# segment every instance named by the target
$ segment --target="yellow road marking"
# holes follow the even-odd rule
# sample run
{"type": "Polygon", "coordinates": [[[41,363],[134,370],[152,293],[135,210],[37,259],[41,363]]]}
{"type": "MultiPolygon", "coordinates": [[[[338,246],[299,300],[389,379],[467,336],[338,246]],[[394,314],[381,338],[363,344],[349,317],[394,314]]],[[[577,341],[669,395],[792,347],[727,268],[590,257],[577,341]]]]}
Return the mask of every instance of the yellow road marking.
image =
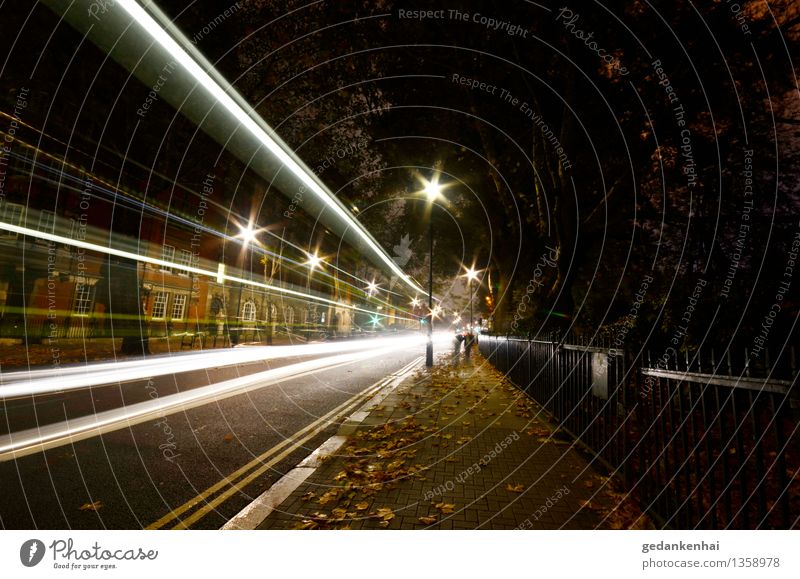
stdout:
{"type": "MultiPolygon", "coordinates": [[[[206,505],[186,519],[173,527],[175,529],[187,527],[206,515],[218,505],[251,482],[276,463],[295,451],[301,445],[327,427],[330,418],[345,411],[350,407],[358,404],[366,398],[370,397],[395,376],[393,374],[382,379],[300,430],[291,437],[285,439],[245,465],[147,527],[146,530],[155,530],[163,527],[200,503],[206,503],[206,505]],[[227,486],[231,487],[210,503],[205,500],[227,486]],[[238,479],[259,465],[263,466],[237,484],[238,479]],[[281,454],[264,464],[264,461],[282,450],[281,454]],[[288,444],[289,448],[283,450],[288,444]],[[298,437],[304,437],[301,441],[298,437]]],[[[418,363],[419,357],[400,370],[398,374],[403,373],[418,363]]]]}

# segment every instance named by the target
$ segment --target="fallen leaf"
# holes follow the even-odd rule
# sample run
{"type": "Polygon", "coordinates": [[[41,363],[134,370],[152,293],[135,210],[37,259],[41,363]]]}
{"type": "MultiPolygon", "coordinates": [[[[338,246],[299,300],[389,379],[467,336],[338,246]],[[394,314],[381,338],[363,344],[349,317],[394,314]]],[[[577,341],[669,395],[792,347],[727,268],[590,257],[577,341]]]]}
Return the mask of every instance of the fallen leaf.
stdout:
{"type": "Polygon", "coordinates": [[[302,496],[301,499],[302,500],[306,502],[316,497],[316,493],[312,491],[309,491],[309,492],[302,496]]]}
{"type": "Polygon", "coordinates": [[[395,517],[392,509],[387,507],[377,509],[377,516],[382,518],[387,521],[395,517]]]}
{"type": "Polygon", "coordinates": [[[338,499],[341,492],[341,489],[335,488],[328,491],[321,497],[317,501],[320,505],[324,506],[338,499]]]}
{"type": "Polygon", "coordinates": [[[508,483],[506,487],[506,490],[513,492],[520,493],[524,492],[525,488],[525,487],[522,483],[514,484],[508,483]]]}
{"type": "Polygon", "coordinates": [[[366,510],[369,506],[370,505],[366,502],[360,502],[355,505],[355,509],[359,511],[361,511],[366,510]]]}
{"type": "Polygon", "coordinates": [[[319,526],[315,521],[311,520],[304,520],[293,527],[297,530],[310,530],[315,529],[319,526]]]}
{"type": "Polygon", "coordinates": [[[223,439],[224,442],[229,442],[233,441],[233,435],[229,433],[224,436],[223,439]]]}
{"type": "Polygon", "coordinates": [[[437,521],[437,516],[433,515],[435,516],[423,516],[418,518],[419,521],[424,524],[428,525],[432,524],[437,521]]]}
{"type": "Polygon", "coordinates": [[[79,510],[84,511],[97,511],[104,506],[101,500],[99,500],[92,503],[86,503],[81,506],[79,510]]]}
{"type": "Polygon", "coordinates": [[[442,502],[433,505],[438,510],[443,514],[451,514],[456,506],[455,504],[449,504],[442,502]]]}

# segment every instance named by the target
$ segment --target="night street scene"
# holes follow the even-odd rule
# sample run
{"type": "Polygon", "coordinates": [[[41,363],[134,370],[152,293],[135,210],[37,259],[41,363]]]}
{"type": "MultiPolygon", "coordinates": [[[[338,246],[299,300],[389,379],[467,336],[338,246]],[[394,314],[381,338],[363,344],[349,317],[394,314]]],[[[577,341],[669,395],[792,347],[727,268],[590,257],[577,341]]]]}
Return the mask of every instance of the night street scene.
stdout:
{"type": "MultiPolygon", "coordinates": [[[[559,533],[614,530],[692,541],[704,531],[800,529],[800,392],[797,385],[800,290],[800,4],[795,0],[454,2],[32,0],[0,3],[0,529],[14,533],[12,569],[21,573],[16,553],[34,531],[269,530],[256,536],[337,536],[300,530],[437,530],[494,530],[559,533]]],[[[38,543],[26,544],[21,564],[33,566],[38,543]]],[[[59,548],[43,539],[51,566],[59,548]]]]}

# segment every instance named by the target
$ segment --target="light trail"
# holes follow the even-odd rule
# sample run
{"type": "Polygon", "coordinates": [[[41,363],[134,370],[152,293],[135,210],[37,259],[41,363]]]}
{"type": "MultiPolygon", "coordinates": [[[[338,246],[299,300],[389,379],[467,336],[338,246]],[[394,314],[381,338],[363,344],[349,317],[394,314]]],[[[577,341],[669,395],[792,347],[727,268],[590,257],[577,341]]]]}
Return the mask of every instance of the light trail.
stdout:
{"type": "MultiPolygon", "coordinates": [[[[279,139],[274,131],[236,91],[233,87],[218,75],[216,81],[204,68],[216,72],[208,62],[202,59],[203,67],[183,48],[191,46],[189,39],[164,17],[163,21],[168,30],[155,20],[147,10],[134,0],[117,0],[115,4],[123,9],[163,48],[226,110],[312,192],[338,217],[351,228],[385,265],[416,292],[427,295],[391,258],[375,241],[359,221],[348,212],[329,189],[306,167],[293,157],[288,148],[279,139]],[[224,82],[224,88],[218,80],[224,82]]],[[[157,10],[151,2],[147,9],[158,14],[157,10]]]]}
{"type": "MultiPolygon", "coordinates": [[[[247,376],[233,379],[79,418],[60,423],[46,425],[0,436],[0,462],[9,461],[97,436],[191,409],[290,380],[300,378],[322,371],[330,370],[397,352],[401,348],[421,347],[424,342],[424,336],[392,340],[391,345],[371,349],[335,355],[297,363],[247,376]]],[[[439,333],[441,339],[450,334],[439,333]]]]}
{"type": "MultiPolygon", "coordinates": [[[[374,314],[373,310],[295,290],[226,274],[224,269],[213,271],[142,255],[127,251],[70,238],[0,221],[0,229],[44,240],[71,246],[151,264],[206,276],[216,279],[220,283],[226,280],[247,286],[256,287],[291,296],[367,313],[374,314]]],[[[400,316],[395,313],[394,318],[413,321],[418,318],[400,316]]]]}
{"type": "Polygon", "coordinates": [[[359,351],[363,352],[388,348],[402,349],[423,343],[424,336],[413,335],[399,337],[353,340],[321,344],[243,347],[194,353],[187,353],[118,362],[111,362],[5,373],[0,373],[0,400],[7,400],[16,398],[69,391],[101,385],[145,379],[153,377],[242,364],[265,360],[275,360],[301,356],[325,356],[359,351]]]}
{"type": "MultiPolygon", "coordinates": [[[[92,183],[91,192],[100,193],[105,197],[90,193],[91,198],[123,203],[127,205],[210,234],[229,243],[237,243],[236,236],[227,234],[210,227],[151,204],[146,203],[113,185],[95,174],[91,174],[92,183]]],[[[36,177],[50,183],[56,184],[63,189],[85,194],[85,180],[40,162],[31,160],[24,156],[13,152],[7,156],[31,167],[28,173],[20,173],[32,178],[36,177]],[[46,174],[50,174],[60,177],[57,182],[40,175],[35,175],[34,169],[46,174]],[[69,184],[73,183],[81,187],[69,184]]],[[[80,171],[79,167],[16,137],[15,144],[36,151],[36,156],[43,156],[69,168],[80,171]]],[[[254,245],[253,250],[260,255],[301,268],[304,263],[277,253],[259,245],[254,245]]],[[[302,255],[307,255],[307,251],[300,246],[280,236],[267,228],[263,228],[261,232],[270,236],[283,244],[296,250],[302,255]]],[[[340,279],[324,270],[318,273],[331,280],[336,279],[359,294],[367,295],[362,286],[340,279]]],[[[367,280],[359,277],[331,263],[326,263],[327,267],[352,279],[361,284],[368,284],[367,280]]],[[[8,114],[0,109],[0,116],[11,118],[8,114]]],[[[29,125],[24,125],[41,134],[46,134],[29,125]]],[[[387,289],[387,292],[399,296],[404,295],[387,289]]],[[[233,214],[237,219],[246,220],[242,215],[233,214]]],[[[199,194],[187,188],[183,188],[195,195],[199,194]]],[[[388,302],[377,300],[386,305],[393,305],[388,302]]],[[[8,134],[0,130],[0,137],[8,134]]],[[[218,203],[208,200],[212,204],[221,207],[218,203]]],[[[329,282],[325,282],[328,287],[335,287],[329,282]]],[[[171,185],[178,186],[172,180],[171,185]]]]}

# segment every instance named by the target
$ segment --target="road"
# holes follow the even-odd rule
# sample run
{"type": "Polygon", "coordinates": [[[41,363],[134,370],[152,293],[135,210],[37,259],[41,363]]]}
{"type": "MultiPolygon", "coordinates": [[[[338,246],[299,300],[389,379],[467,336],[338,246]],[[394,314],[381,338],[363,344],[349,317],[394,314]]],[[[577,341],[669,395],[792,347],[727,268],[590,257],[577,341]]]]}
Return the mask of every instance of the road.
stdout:
{"type": "MultiPolygon", "coordinates": [[[[0,497],[0,525],[4,528],[65,528],[88,529],[184,528],[217,529],[335,432],[340,421],[364,402],[363,395],[371,386],[424,356],[424,344],[417,339],[382,343],[377,339],[353,352],[294,353],[292,357],[243,363],[233,366],[189,370],[121,383],[129,393],[139,392],[135,402],[124,407],[107,409],[85,419],[112,415],[101,434],[91,429],[72,435],[78,440],[55,436],[44,451],[23,440],[0,436],[0,476],[4,491],[0,497]],[[117,415],[148,404],[160,404],[162,409],[130,417],[117,415]],[[194,396],[210,388],[216,389],[193,402],[170,403],[175,397],[194,396]],[[142,387],[159,393],[142,402],[142,387]],[[7,450],[12,443],[19,445],[17,458],[7,450]]],[[[115,382],[50,396],[77,396],[85,402],[95,395],[121,389],[118,375],[115,382]]],[[[26,415],[19,396],[5,401],[16,405],[13,413],[6,409],[4,423],[16,412],[18,417],[26,415]]],[[[66,425],[54,421],[52,408],[43,432],[66,425]]],[[[69,428],[81,422],[70,419],[69,428]]]]}

